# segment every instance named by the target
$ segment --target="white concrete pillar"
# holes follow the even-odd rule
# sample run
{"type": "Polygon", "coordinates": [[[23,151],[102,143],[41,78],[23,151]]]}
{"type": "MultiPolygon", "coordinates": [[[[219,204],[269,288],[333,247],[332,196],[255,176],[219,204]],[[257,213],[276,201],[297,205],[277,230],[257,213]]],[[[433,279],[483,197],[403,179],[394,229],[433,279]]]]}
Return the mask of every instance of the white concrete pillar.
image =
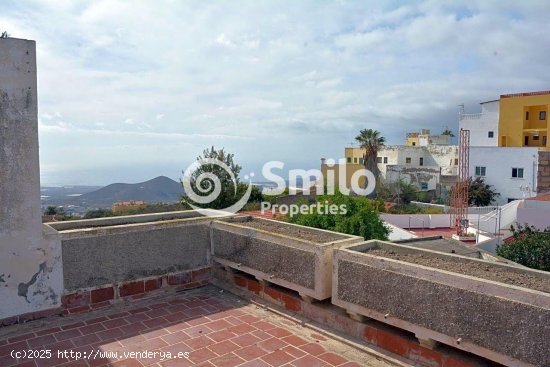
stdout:
{"type": "Polygon", "coordinates": [[[0,40],[0,320],[16,315],[35,312],[59,306],[62,289],[61,252],[59,240],[55,234],[43,234],[41,219],[38,138],[36,46],[34,41],[8,38],[0,40]]]}

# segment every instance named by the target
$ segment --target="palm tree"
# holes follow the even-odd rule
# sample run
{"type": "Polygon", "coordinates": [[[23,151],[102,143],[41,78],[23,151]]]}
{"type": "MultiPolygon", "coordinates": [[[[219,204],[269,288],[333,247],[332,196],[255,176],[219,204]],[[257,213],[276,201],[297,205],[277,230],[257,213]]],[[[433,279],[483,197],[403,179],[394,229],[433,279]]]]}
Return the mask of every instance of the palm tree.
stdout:
{"type": "MultiPolygon", "coordinates": [[[[355,139],[360,145],[360,147],[363,151],[363,161],[365,168],[371,171],[378,180],[379,172],[377,165],[377,161],[378,151],[384,146],[386,139],[382,137],[380,132],[376,130],[368,129],[362,129],[359,134],[355,139]]],[[[374,197],[376,194],[376,189],[368,196],[374,197]]]]}
{"type": "Polygon", "coordinates": [[[456,137],[455,136],[452,131],[447,128],[447,129],[444,130],[441,135],[447,135],[452,138],[452,137],[456,137]]]}

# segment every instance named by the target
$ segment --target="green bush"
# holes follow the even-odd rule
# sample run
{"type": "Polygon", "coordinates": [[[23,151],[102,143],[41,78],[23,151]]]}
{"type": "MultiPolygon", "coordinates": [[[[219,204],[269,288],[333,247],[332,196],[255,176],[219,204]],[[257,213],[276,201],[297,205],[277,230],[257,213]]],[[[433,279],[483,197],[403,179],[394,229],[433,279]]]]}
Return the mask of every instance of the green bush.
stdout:
{"type": "Polygon", "coordinates": [[[546,271],[550,271],[550,227],[543,231],[538,231],[534,226],[518,226],[518,228],[512,227],[513,237],[513,241],[509,243],[505,243],[497,247],[496,251],[497,255],[531,268],[546,271]]]}
{"type": "MultiPolygon", "coordinates": [[[[306,214],[299,214],[292,216],[287,216],[287,221],[297,224],[354,235],[359,235],[367,240],[374,239],[387,240],[390,232],[389,228],[385,226],[379,216],[380,202],[371,200],[365,197],[357,197],[347,196],[337,192],[335,195],[322,195],[317,198],[317,205],[336,205],[341,208],[345,206],[346,214],[340,213],[336,214],[324,213],[321,214],[316,211],[306,214]]],[[[304,200],[303,204],[307,204],[304,200]]]]}

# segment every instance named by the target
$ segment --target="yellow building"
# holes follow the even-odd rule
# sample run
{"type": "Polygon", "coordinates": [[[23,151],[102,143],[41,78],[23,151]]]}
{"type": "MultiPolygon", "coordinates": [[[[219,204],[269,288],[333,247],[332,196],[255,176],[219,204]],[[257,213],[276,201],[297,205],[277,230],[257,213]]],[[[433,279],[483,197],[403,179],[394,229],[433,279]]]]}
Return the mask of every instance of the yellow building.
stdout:
{"type": "Polygon", "coordinates": [[[505,147],[550,147],[548,139],[548,111],[550,103],[550,91],[543,91],[527,93],[500,95],[499,120],[498,134],[499,134],[498,146],[505,147]]]}

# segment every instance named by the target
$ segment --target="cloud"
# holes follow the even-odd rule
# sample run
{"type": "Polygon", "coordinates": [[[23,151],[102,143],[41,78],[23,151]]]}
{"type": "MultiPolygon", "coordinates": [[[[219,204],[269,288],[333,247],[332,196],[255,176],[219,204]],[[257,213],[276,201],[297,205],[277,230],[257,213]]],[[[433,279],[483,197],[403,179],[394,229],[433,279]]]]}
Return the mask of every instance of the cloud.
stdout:
{"type": "Polygon", "coordinates": [[[498,94],[547,89],[550,81],[547,69],[550,50],[542,46],[550,42],[550,25],[545,16],[550,10],[550,2],[459,1],[450,3],[428,0],[393,5],[385,1],[291,2],[243,2],[238,6],[223,3],[98,0],[93,2],[7,2],[1,10],[0,23],[12,36],[37,40],[41,161],[48,168],[48,179],[71,184],[81,172],[58,168],[69,150],[86,163],[93,157],[95,183],[142,179],[142,161],[160,168],[158,174],[175,175],[209,145],[223,146],[235,153],[245,171],[258,171],[264,161],[275,158],[303,168],[318,167],[320,157],[338,158],[360,128],[379,129],[391,144],[402,143],[404,134],[411,129],[430,128],[436,132],[446,126],[457,129],[457,105],[465,102],[467,111],[476,112],[478,101],[498,98],[498,94]],[[102,168],[119,164],[127,168],[102,172],[102,168]],[[98,153],[101,148],[110,154],[98,153]]]}

